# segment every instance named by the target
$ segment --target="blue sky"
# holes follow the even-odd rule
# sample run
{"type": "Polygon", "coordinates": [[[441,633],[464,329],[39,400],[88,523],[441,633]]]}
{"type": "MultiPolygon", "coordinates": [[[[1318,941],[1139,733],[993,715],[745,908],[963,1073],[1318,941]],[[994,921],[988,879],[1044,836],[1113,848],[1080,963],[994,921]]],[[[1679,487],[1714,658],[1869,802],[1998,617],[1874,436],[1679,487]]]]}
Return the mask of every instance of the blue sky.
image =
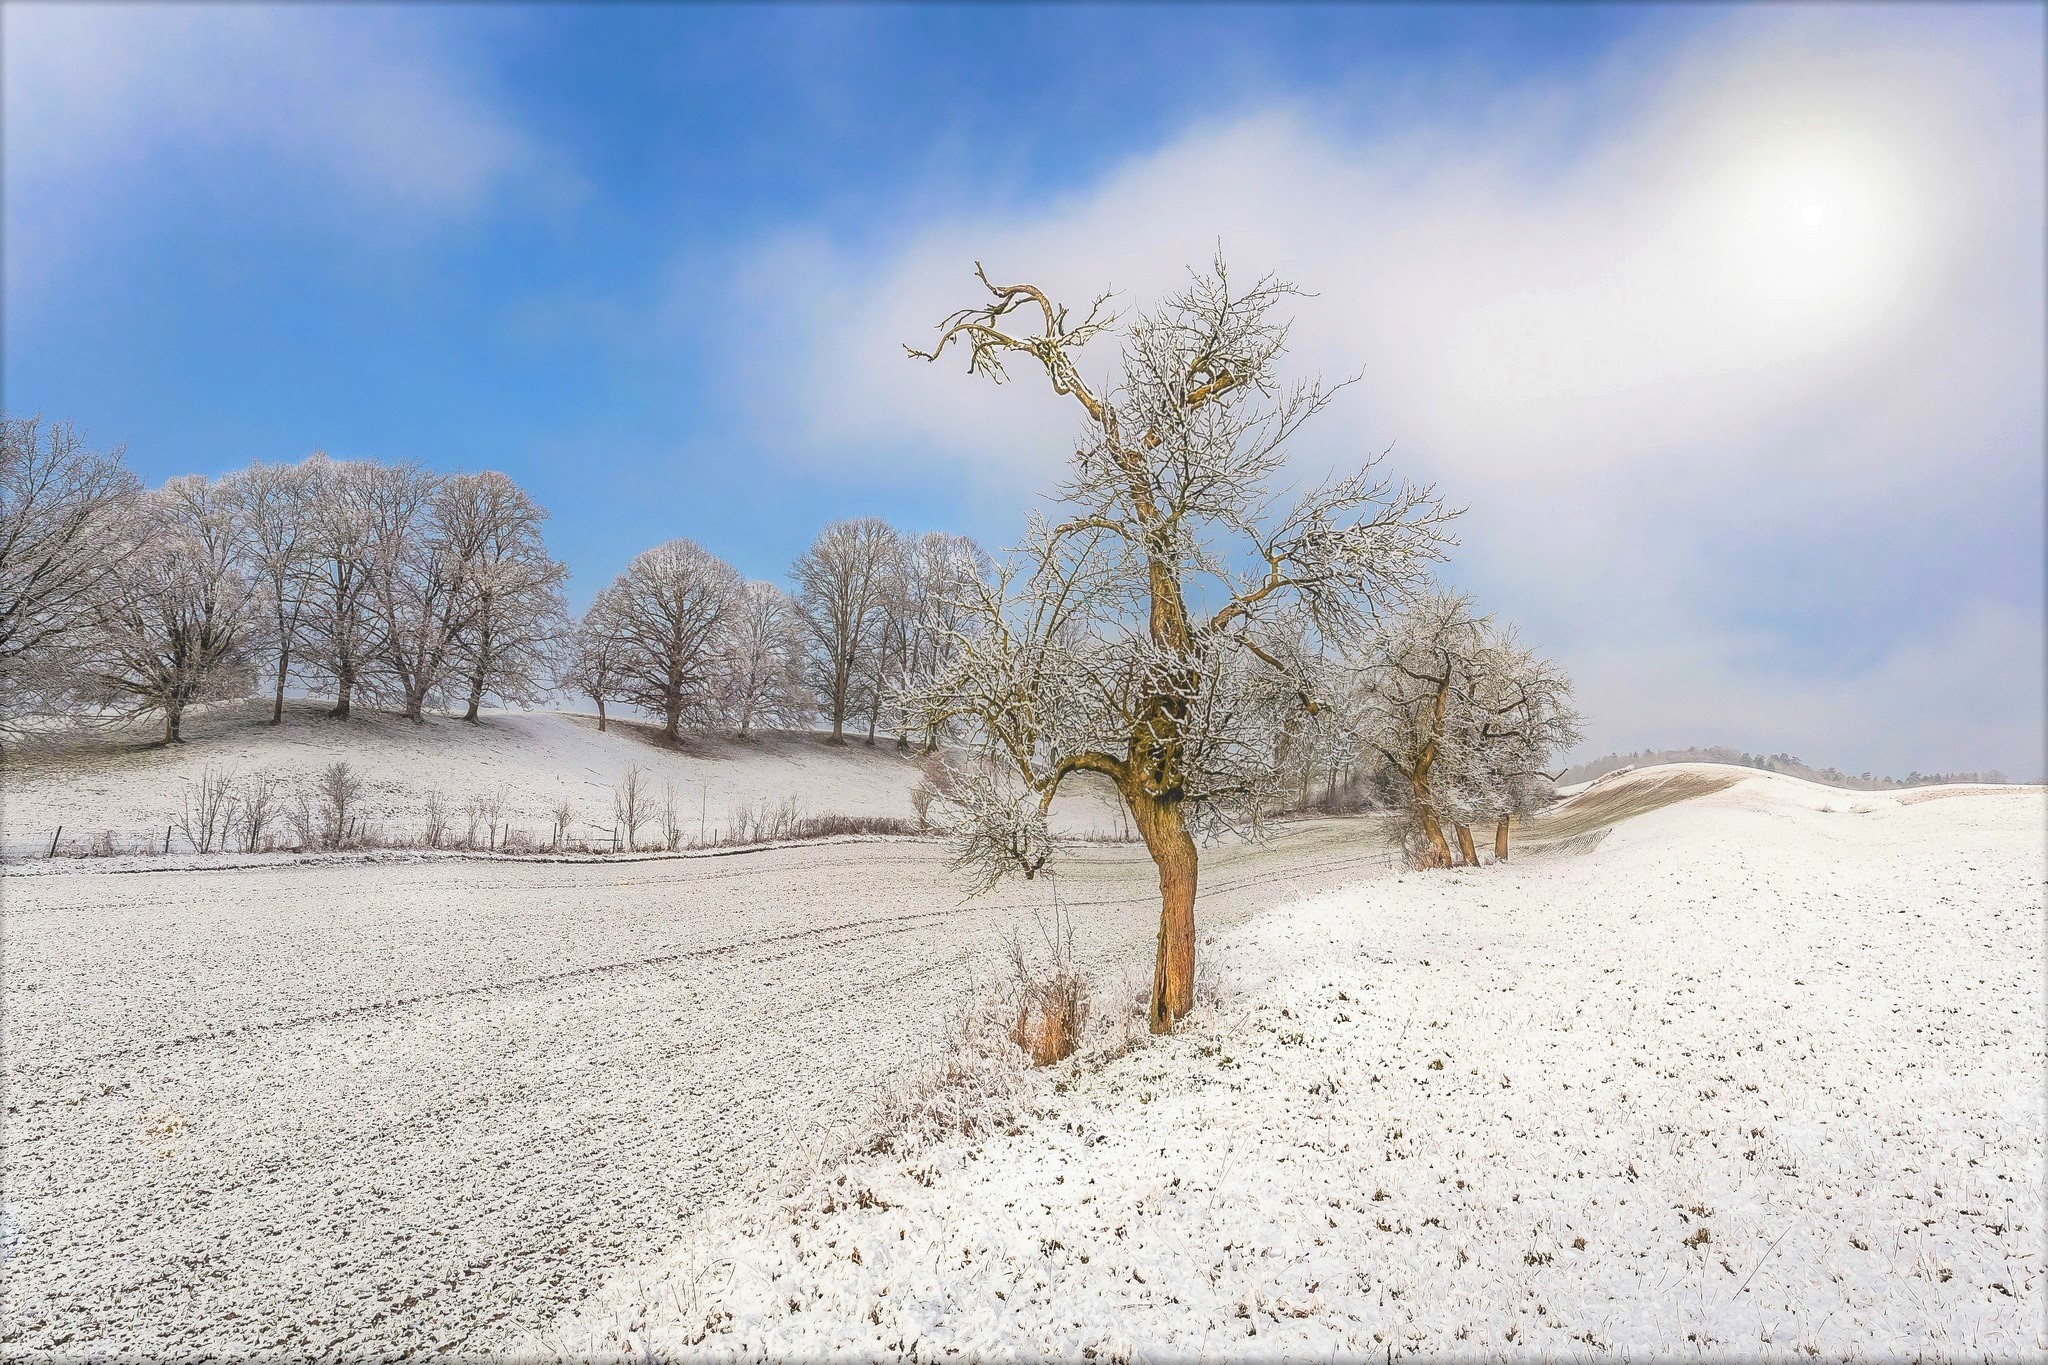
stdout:
{"type": "Polygon", "coordinates": [[[647,544],[688,534],[756,576],[775,577],[825,519],[868,512],[1006,544],[1067,446],[1068,414],[1022,385],[994,391],[899,361],[895,347],[966,296],[972,259],[1085,296],[1110,283],[1141,304],[1219,239],[1242,270],[1281,269],[1317,294],[1301,320],[1303,365],[1365,378],[1302,452],[1305,470],[1394,444],[1394,464],[1474,508],[1452,576],[1527,626],[1582,678],[1595,748],[1720,740],[1864,768],[1996,766],[2036,776],[2041,765],[2041,19],[2038,7],[1132,7],[68,7],[6,7],[5,405],[77,420],[151,479],[325,451],[511,472],[544,500],[580,601],[647,544]]]}

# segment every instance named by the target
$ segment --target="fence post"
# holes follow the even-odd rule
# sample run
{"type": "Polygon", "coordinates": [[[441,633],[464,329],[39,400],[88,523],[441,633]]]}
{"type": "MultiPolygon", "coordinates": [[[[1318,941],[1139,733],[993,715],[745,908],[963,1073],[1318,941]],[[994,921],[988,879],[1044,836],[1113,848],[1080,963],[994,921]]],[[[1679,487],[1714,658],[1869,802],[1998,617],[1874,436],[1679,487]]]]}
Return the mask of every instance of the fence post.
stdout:
{"type": "Polygon", "coordinates": [[[173,826],[167,826],[164,842],[162,856],[168,856],[170,849],[172,830],[173,826]]]}
{"type": "Polygon", "coordinates": [[[50,846],[49,852],[46,856],[53,859],[61,836],[62,828],[61,823],[53,836],[50,846]]]}

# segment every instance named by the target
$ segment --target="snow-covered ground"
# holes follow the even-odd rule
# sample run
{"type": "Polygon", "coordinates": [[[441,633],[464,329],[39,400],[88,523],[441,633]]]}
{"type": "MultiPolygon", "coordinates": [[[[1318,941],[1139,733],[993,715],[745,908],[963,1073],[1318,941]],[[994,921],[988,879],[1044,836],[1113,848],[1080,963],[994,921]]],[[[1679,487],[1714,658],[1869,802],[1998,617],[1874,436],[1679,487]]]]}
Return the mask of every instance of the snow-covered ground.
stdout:
{"type": "MultiPolygon", "coordinates": [[[[692,1213],[859,1121],[890,1076],[931,1053],[964,992],[1001,974],[1004,937],[1047,903],[1044,883],[967,902],[938,842],[900,839],[790,847],[724,856],[572,864],[452,857],[221,866],[181,857],[125,873],[117,860],[35,861],[0,875],[5,1037],[0,1209],[6,1259],[0,1354],[181,1358],[268,1350],[284,1358],[487,1352],[519,1337],[681,1236],[692,1213]]],[[[1228,924],[1294,895],[1383,871],[1387,853],[1371,821],[1293,826],[1270,846],[1218,850],[1205,866],[1204,916],[1228,924]]],[[[1157,923],[1156,875],[1135,846],[1083,847],[1061,883],[1085,963],[1107,981],[1144,955],[1157,923]]]]}
{"type": "MultiPolygon", "coordinates": [[[[851,1155],[810,1177],[705,1211],[664,1258],[624,1277],[533,1341],[559,1354],[1136,1358],[1458,1355],[2015,1359],[2048,1350],[2044,1240],[2043,793],[2039,788],[1846,793],[1753,774],[1728,788],[1630,819],[1588,854],[1444,873],[1384,877],[1304,899],[1204,941],[1221,993],[1176,1036],[1098,1064],[1066,1065],[1031,1077],[1013,1131],[941,1139],[903,1155],[851,1155]]],[[[1605,791],[1684,775],[1655,769],[1605,791]]]]}
{"type": "MultiPolygon", "coordinates": [[[[274,774],[289,784],[310,782],[323,767],[344,760],[365,780],[364,813],[391,837],[415,837],[430,789],[458,810],[471,796],[504,796],[506,819],[532,837],[547,838],[552,808],[566,798],[576,815],[571,837],[603,840],[613,826],[613,790],[630,764],[642,768],[656,801],[672,785],[688,840],[719,837],[739,813],[797,801],[804,814],[913,818],[909,794],[919,775],[919,760],[886,740],[835,747],[813,733],[761,732],[748,742],[693,735],[679,748],[665,744],[654,727],[617,717],[600,733],[594,716],[548,711],[487,711],[478,725],[436,715],[419,725],[395,715],[361,710],[346,723],[327,719],[319,702],[293,701],[282,726],[270,726],[268,703],[250,702],[210,709],[187,722],[185,744],[164,747],[153,731],[71,732],[6,754],[0,781],[0,851],[14,858],[44,852],[61,827],[67,846],[83,846],[103,831],[112,831],[120,848],[142,840],[157,846],[203,773],[274,774]]],[[[1098,802],[1084,798],[1061,804],[1066,828],[1108,833],[1117,822],[1098,802]]]]}

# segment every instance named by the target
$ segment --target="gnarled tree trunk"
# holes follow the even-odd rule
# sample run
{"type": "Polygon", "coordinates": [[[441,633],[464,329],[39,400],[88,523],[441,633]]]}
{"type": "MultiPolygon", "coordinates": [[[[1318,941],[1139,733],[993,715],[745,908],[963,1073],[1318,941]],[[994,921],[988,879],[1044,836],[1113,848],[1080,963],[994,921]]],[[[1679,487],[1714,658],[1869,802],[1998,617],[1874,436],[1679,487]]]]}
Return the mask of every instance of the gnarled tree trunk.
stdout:
{"type": "Polygon", "coordinates": [[[1495,862],[1505,862],[1508,857],[1508,848],[1510,817],[1503,815],[1498,819],[1495,834],[1495,862]]]}
{"type": "Polygon", "coordinates": [[[1159,873],[1162,902],[1149,1025],[1154,1033],[1167,1033],[1192,1007],[1195,952],[1194,925],[1198,856],[1178,800],[1160,800],[1142,792],[1125,792],[1125,799],[1159,873]]]}
{"type": "Polygon", "coordinates": [[[1446,868],[1452,865],[1453,861],[1450,845],[1435,815],[1426,779],[1415,779],[1413,783],[1416,813],[1430,847],[1425,867],[1446,868]]]}
{"type": "Polygon", "coordinates": [[[1459,823],[1454,826],[1459,849],[1465,863],[1470,866],[1479,866],[1479,859],[1470,830],[1466,825],[1459,823]]]}

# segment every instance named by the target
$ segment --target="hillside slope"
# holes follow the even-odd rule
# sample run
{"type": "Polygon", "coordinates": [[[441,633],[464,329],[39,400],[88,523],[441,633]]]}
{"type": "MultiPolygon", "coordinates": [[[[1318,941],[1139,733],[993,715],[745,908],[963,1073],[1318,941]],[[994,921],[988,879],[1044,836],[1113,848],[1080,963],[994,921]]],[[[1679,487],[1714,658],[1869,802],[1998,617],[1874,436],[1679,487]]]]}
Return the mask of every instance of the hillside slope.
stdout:
{"type": "MultiPolygon", "coordinates": [[[[544,840],[557,802],[567,800],[575,814],[571,838],[606,839],[613,826],[613,790],[630,764],[642,768],[658,803],[671,784],[687,840],[718,837],[741,812],[795,801],[804,814],[912,819],[910,793],[919,775],[918,757],[887,742],[834,747],[812,733],[764,732],[749,741],[691,736],[680,747],[667,744],[653,727],[616,718],[600,733],[594,717],[568,712],[487,712],[477,725],[437,715],[418,725],[391,714],[360,711],[348,721],[329,720],[319,702],[292,703],[282,726],[271,726],[263,703],[219,708],[187,722],[185,744],[165,747],[139,732],[70,733],[7,754],[0,780],[0,847],[13,856],[47,845],[60,824],[67,843],[110,830],[122,841],[161,837],[204,772],[273,773],[293,785],[310,782],[327,765],[346,760],[364,781],[364,814],[392,837],[416,836],[430,790],[455,808],[458,833],[466,800],[503,794],[505,821],[544,840]]],[[[1111,817],[1093,800],[1066,803],[1065,822],[1076,828],[1109,828],[1111,817]]]]}

